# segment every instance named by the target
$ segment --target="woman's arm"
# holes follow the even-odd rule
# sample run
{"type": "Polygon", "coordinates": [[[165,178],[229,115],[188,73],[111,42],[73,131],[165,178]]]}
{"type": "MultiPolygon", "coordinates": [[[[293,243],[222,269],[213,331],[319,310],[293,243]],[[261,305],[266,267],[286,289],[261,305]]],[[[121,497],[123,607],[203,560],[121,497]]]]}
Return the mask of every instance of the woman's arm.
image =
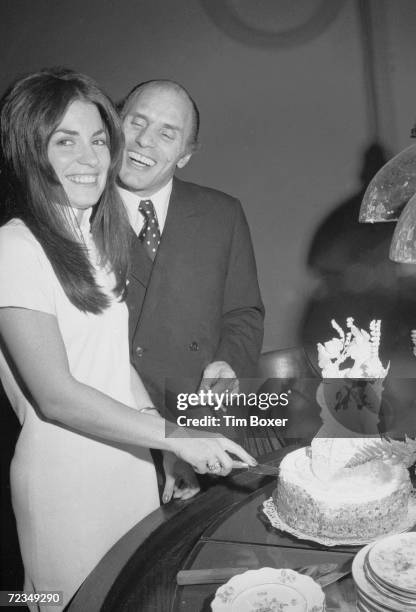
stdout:
{"type": "MultiPolygon", "coordinates": [[[[212,438],[199,431],[204,438],[196,437],[194,432],[181,428],[181,437],[165,436],[165,419],[140,412],[113,399],[101,392],[76,380],[70,372],[65,348],[55,316],[38,311],[21,308],[0,308],[0,333],[7,350],[20,376],[41,413],[46,419],[84,433],[117,443],[137,445],[171,451],[192,464],[197,471],[203,473],[207,471],[207,465],[219,461],[224,468],[222,473],[228,473],[233,465],[227,450],[235,454],[243,461],[253,463],[253,459],[240,447],[229,439],[217,437],[212,438]]],[[[147,392],[142,388],[147,403],[147,392]]]]}
{"type": "Polygon", "coordinates": [[[139,409],[141,411],[154,416],[161,416],[157,409],[154,405],[139,375],[136,370],[132,364],[130,364],[130,373],[131,389],[136,405],[139,409]]]}

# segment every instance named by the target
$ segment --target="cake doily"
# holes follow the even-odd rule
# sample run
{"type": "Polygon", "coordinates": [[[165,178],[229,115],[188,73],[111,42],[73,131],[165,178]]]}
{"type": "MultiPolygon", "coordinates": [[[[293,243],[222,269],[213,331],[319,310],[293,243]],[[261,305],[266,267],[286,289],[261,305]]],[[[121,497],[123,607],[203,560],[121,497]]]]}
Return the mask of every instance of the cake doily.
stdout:
{"type": "Polygon", "coordinates": [[[312,541],[329,547],[342,545],[353,546],[362,546],[381,538],[411,530],[416,524],[416,489],[413,489],[409,498],[407,517],[400,522],[395,529],[376,537],[368,539],[352,538],[332,538],[321,536],[306,534],[286,524],[279,514],[272,497],[268,498],[263,504],[262,510],[265,515],[273,527],[279,530],[284,531],[300,539],[312,541]]]}

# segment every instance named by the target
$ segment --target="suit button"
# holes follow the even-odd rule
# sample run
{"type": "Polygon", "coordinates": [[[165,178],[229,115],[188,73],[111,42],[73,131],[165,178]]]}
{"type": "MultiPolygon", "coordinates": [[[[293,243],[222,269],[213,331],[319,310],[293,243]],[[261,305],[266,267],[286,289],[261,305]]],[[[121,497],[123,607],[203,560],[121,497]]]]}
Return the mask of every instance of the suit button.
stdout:
{"type": "Polygon", "coordinates": [[[189,350],[192,351],[197,351],[199,350],[199,346],[198,342],[194,341],[189,345],[189,350]]]}
{"type": "Polygon", "coordinates": [[[141,357],[143,356],[143,352],[144,352],[142,347],[138,346],[135,348],[135,352],[137,357],[141,357]]]}

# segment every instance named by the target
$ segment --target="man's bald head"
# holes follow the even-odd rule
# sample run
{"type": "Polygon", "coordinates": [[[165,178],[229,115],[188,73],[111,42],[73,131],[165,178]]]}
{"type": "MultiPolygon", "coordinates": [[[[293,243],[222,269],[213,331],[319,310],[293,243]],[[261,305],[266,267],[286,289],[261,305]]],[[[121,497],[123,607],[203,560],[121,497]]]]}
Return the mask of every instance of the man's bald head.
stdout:
{"type": "Polygon", "coordinates": [[[187,90],[181,85],[173,80],[163,79],[156,79],[147,81],[140,83],[133,88],[119,105],[120,114],[122,118],[126,115],[140,93],[148,89],[153,89],[163,91],[172,91],[186,100],[189,105],[189,111],[191,115],[191,130],[189,138],[189,145],[195,150],[198,144],[199,131],[200,125],[200,114],[196,103],[187,90]]]}

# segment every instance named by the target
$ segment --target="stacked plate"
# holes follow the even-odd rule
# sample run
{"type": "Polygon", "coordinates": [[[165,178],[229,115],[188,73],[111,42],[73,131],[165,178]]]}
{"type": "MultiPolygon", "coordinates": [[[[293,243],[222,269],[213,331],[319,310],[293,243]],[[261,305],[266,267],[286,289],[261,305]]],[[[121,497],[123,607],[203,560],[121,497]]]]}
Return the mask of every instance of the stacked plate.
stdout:
{"type": "Polygon", "coordinates": [[[352,572],[357,591],[357,610],[364,612],[407,612],[416,611],[416,532],[398,534],[384,538],[366,546],[356,555],[352,568],[352,572]]]}

